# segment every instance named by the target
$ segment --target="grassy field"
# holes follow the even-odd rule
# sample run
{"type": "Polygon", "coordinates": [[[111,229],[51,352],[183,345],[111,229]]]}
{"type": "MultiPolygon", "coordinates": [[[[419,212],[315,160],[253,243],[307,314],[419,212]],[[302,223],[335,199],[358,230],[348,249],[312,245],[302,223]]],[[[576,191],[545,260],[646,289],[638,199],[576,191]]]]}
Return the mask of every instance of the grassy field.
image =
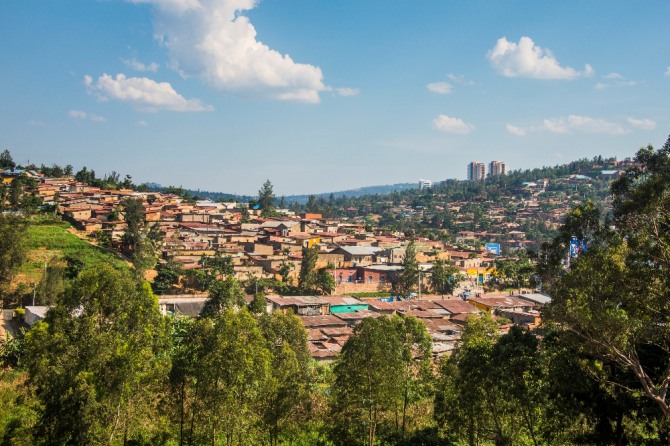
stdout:
{"type": "Polygon", "coordinates": [[[34,283],[39,281],[44,269],[45,262],[61,259],[67,256],[75,256],[79,258],[88,266],[93,266],[103,263],[112,264],[119,267],[128,267],[126,263],[112,254],[96,246],[92,245],[70,232],[70,224],[56,222],[45,224],[33,224],[29,225],[26,232],[27,260],[19,271],[17,282],[23,282],[34,283]]]}

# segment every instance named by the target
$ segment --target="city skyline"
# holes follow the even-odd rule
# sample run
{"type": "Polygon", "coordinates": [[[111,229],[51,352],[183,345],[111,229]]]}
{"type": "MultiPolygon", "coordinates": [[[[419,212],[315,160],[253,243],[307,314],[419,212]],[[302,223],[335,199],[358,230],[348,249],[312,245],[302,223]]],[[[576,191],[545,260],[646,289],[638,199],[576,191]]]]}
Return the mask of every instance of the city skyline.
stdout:
{"type": "Polygon", "coordinates": [[[499,160],[517,169],[549,166],[596,156],[626,158],[648,143],[660,148],[670,131],[670,33],[663,19],[670,13],[668,2],[567,2],[548,4],[526,1],[504,2],[394,2],[316,3],[303,0],[131,0],[51,2],[9,0],[0,4],[0,135],[0,150],[9,149],[17,162],[86,166],[101,175],[112,171],[132,175],[134,181],[251,195],[269,178],[278,195],[321,193],[366,186],[464,177],[463,166],[473,159],[499,160]]]}

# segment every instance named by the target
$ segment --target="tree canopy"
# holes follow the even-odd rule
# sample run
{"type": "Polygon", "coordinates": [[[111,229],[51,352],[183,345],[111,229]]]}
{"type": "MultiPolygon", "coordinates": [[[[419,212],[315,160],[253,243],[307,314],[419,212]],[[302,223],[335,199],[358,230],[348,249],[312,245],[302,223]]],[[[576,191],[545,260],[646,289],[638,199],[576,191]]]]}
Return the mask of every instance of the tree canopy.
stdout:
{"type": "Polygon", "coordinates": [[[555,277],[552,292],[556,296],[549,313],[551,319],[576,336],[588,347],[590,352],[604,362],[614,364],[637,381],[631,392],[638,391],[654,402],[665,418],[670,422],[670,402],[667,397],[670,379],[670,301],[667,297],[670,290],[670,203],[667,198],[670,185],[670,138],[660,151],[650,146],[642,149],[635,156],[636,167],[625,172],[612,186],[614,226],[600,220],[581,218],[582,232],[596,227],[593,240],[589,240],[588,251],[572,261],[567,271],[555,277]]]}
{"type": "Polygon", "coordinates": [[[261,210],[262,216],[274,216],[276,213],[275,208],[275,204],[276,198],[273,191],[273,186],[269,179],[263,183],[261,188],[258,192],[258,203],[261,210]]]}
{"type": "Polygon", "coordinates": [[[395,288],[398,294],[402,296],[408,296],[413,290],[417,288],[420,278],[420,269],[419,264],[416,258],[416,246],[414,240],[411,240],[406,248],[405,255],[402,262],[402,269],[399,273],[395,284],[395,288]]]}
{"type": "Polygon", "coordinates": [[[101,265],[94,269],[83,271],[61,299],[50,309],[44,322],[40,322],[26,336],[26,360],[31,382],[44,409],[37,424],[37,431],[47,444],[90,444],[111,443],[116,439],[158,435],[159,423],[149,421],[157,403],[153,393],[159,391],[157,385],[167,371],[165,363],[159,352],[165,341],[164,323],[160,316],[155,298],[147,285],[138,283],[130,276],[107,265],[101,265]]]}

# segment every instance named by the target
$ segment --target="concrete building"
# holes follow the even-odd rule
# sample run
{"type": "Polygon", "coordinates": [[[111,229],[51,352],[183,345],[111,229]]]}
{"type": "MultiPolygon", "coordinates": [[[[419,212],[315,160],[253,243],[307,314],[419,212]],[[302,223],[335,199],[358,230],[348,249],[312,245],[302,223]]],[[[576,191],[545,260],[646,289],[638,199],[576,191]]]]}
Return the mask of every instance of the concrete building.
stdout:
{"type": "Polygon", "coordinates": [[[467,179],[470,181],[483,181],[485,178],[485,164],[477,161],[472,161],[474,162],[469,163],[467,167],[467,179]]]}
{"type": "Polygon", "coordinates": [[[489,169],[488,176],[492,176],[505,175],[506,173],[506,166],[505,162],[501,161],[491,161],[489,164],[489,169]]]}
{"type": "Polygon", "coordinates": [[[419,179],[419,189],[421,190],[432,187],[432,182],[431,180],[419,179]]]}

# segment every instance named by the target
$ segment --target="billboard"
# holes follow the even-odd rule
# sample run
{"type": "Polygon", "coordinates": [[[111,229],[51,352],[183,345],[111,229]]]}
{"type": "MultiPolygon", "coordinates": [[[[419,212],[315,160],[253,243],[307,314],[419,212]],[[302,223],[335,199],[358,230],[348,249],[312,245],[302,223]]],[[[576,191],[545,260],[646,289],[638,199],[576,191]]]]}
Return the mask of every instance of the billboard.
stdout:
{"type": "Polygon", "coordinates": [[[499,243],[488,243],[484,246],[486,250],[493,253],[493,254],[500,255],[501,253],[501,248],[499,243]]]}

